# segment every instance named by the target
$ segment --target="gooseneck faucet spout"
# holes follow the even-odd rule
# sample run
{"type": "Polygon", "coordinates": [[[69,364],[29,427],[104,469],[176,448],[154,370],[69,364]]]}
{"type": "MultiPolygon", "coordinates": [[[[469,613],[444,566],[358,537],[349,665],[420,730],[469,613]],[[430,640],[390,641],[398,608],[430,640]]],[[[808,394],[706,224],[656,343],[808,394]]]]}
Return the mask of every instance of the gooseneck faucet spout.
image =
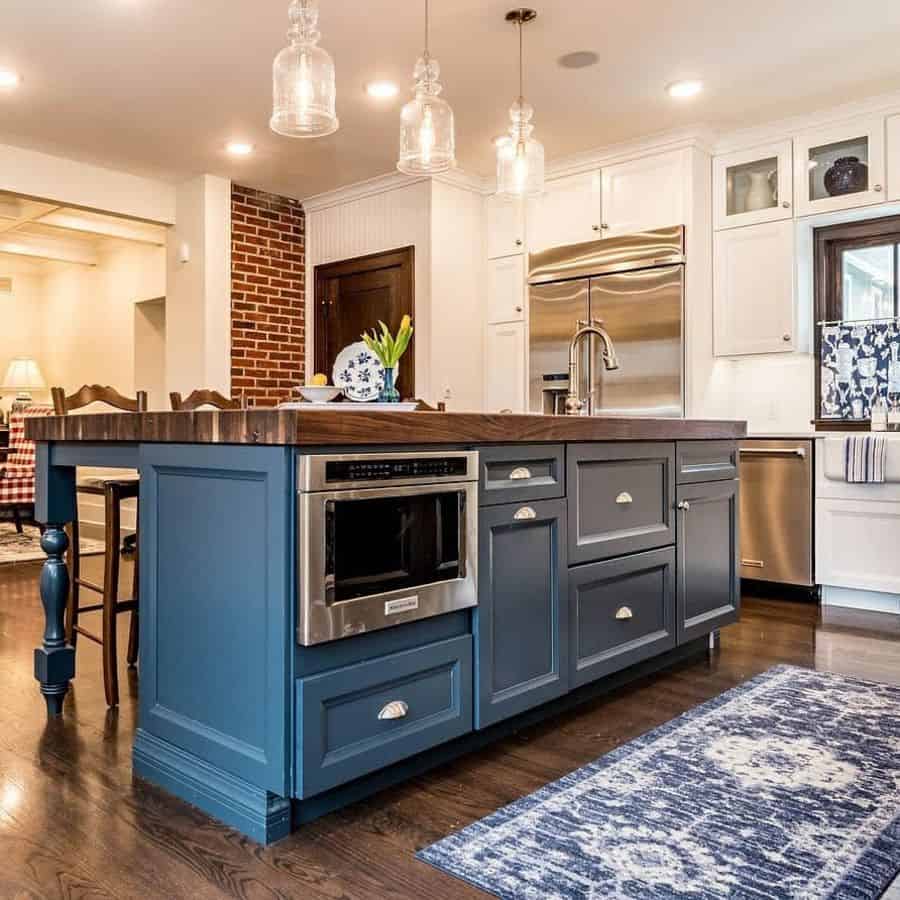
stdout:
{"type": "Polygon", "coordinates": [[[604,367],[608,372],[619,368],[618,358],[610,335],[602,326],[602,321],[593,319],[588,322],[579,322],[578,327],[571,341],[569,351],[569,391],[565,405],[565,411],[567,415],[577,415],[581,413],[587,398],[581,399],[578,394],[577,363],[580,344],[584,338],[593,335],[599,337],[603,344],[601,355],[604,367]]]}

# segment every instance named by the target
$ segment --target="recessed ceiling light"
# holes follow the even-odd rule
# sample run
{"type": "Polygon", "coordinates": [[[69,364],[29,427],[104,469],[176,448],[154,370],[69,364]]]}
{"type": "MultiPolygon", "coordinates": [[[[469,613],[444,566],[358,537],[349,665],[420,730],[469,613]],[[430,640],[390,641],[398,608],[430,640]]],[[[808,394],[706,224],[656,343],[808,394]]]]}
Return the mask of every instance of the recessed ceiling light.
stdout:
{"type": "Polygon", "coordinates": [[[578,69],[593,66],[599,61],[599,55],[593,51],[574,51],[559,57],[557,62],[561,67],[571,69],[578,69]]]}
{"type": "Polygon", "coordinates": [[[387,99],[395,97],[398,93],[398,86],[391,81],[370,81],[365,87],[367,94],[371,97],[378,99],[387,99]]]}
{"type": "Polygon", "coordinates": [[[688,98],[696,95],[703,89],[703,82],[698,80],[681,80],[669,84],[666,89],[668,94],[674,98],[688,98]]]}
{"type": "Polygon", "coordinates": [[[0,69],[0,88],[13,88],[19,85],[21,80],[19,75],[14,71],[6,69],[0,69]]]}
{"type": "Polygon", "coordinates": [[[226,151],[233,156],[248,156],[253,152],[254,147],[251,143],[236,141],[231,141],[226,146],[226,151]]]}

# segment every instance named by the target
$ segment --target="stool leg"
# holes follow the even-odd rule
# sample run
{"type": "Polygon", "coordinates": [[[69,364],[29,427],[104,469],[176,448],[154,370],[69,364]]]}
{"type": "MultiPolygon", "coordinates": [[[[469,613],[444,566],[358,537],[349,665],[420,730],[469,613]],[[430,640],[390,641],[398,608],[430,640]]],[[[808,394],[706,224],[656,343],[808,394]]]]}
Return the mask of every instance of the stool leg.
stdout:
{"type": "MultiPolygon", "coordinates": [[[[131,614],[127,654],[127,663],[132,669],[137,665],[139,651],[139,544],[136,540],[133,559],[134,566],[133,570],[132,597],[136,605],[131,614]]],[[[136,504],[136,517],[139,518],[139,500],[136,504]]]]}
{"type": "Polygon", "coordinates": [[[78,635],[75,629],[78,623],[80,595],[80,530],[77,509],[77,493],[76,496],[76,511],[74,521],[65,527],[70,540],[68,552],[68,558],[70,573],[70,588],[67,600],[66,619],[66,639],[71,646],[75,647],[78,635]]]}
{"type": "Polygon", "coordinates": [[[105,503],[105,566],[102,605],[103,668],[105,693],[108,706],[113,707],[118,706],[119,698],[117,660],[117,643],[116,612],[119,572],[120,508],[119,490],[114,486],[107,486],[104,493],[105,503]]]}

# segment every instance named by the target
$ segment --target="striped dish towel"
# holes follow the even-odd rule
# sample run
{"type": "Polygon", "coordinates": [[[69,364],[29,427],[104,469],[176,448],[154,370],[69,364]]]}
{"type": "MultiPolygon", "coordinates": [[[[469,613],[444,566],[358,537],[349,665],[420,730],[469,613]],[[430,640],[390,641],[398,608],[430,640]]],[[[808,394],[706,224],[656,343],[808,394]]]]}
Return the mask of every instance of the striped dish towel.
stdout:
{"type": "Polygon", "coordinates": [[[884,434],[846,435],[844,446],[844,480],[849,483],[883,483],[885,479],[884,475],[887,440],[884,434]]]}

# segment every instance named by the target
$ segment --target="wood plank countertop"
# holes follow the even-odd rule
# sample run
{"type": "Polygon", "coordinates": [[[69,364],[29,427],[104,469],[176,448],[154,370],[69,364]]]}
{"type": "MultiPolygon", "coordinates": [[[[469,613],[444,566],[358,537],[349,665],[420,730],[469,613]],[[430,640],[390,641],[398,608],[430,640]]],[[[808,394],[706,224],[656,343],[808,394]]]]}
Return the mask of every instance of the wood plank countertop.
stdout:
{"type": "Polygon", "coordinates": [[[746,437],[746,423],[741,421],[658,418],[586,417],[438,412],[317,411],[258,409],[243,411],[108,413],[28,418],[26,425],[26,437],[41,442],[146,442],[307,446],[328,445],[466,444],[589,441],[636,441],[706,439],[734,440],[746,437]]]}

